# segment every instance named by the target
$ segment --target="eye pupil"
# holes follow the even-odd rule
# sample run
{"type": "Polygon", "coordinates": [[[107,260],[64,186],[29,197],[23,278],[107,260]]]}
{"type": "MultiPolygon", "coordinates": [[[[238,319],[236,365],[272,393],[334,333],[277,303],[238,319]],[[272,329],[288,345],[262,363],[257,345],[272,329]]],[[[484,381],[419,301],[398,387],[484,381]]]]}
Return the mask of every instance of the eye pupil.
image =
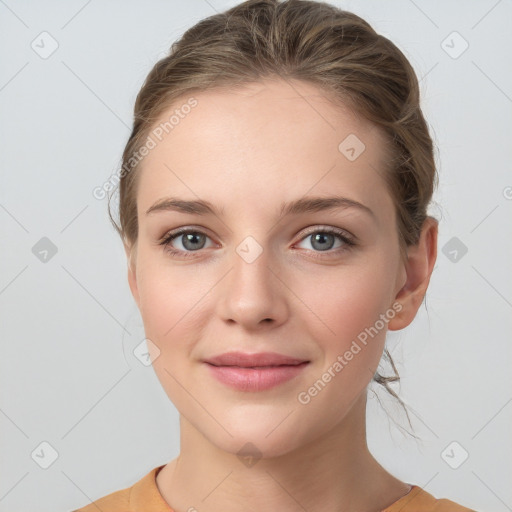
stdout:
{"type": "Polygon", "coordinates": [[[183,243],[184,247],[190,250],[194,250],[201,249],[204,244],[204,240],[203,239],[203,243],[199,248],[197,245],[193,245],[193,244],[197,243],[197,239],[205,236],[198,233],[187,233],[181,236],[185,237],[183,239],[183,243]],[[187,245],[190,243],[192,243],[192,246],[187,245]]]}
{"type": "Polygon", "coordinates": [[[318,248],[321,250],[327,250],[331,249],[334,243],[334,237],[332,234],[322,233],[315,233],[313,236],[313,244],[312,242],[313,247],[318,248]],[[325,246],[325,242],[326,238],[331,241],[331,243],[326,245],[325,246]],[[320,246],[319,247],[315,247],[315,242],[320,242],[320,246]]]}

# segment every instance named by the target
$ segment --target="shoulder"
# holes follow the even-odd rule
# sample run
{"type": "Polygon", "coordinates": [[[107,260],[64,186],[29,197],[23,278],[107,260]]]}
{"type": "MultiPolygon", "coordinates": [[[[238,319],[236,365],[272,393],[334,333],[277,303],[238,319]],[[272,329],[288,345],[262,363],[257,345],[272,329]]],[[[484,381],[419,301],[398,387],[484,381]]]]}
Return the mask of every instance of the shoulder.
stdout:
{"type": "Polygon", "coordinates": [[[71,511],[74,512],[98,512],[99,509],[102,512],[139,512],[142,505],[149,508],[153,512],[173,512],[168,505],[163,499],[156,484],[156,475],[165,466],[163,465],[154,468],[142,478],[131,486],[121,489],[99,498],[84,507],[71,511]]]}
{"type": "Polygon", "coordinates": [[[116,491],[100,498],[99,498],[90,504],[71,512],[98,512],[98,510],[105,512],[126,512],[130,510],[130,501],[131,487],[129,487],[124,489],[116,491]]]}
{"type": "Polygon", "coordinates": [[[412,488],[410,492],[382,511],[383,512],[469,512],[477,512],[471,509],[445,498],[437,499],[432,495],[418,486],[412,484],[412,488]]]}

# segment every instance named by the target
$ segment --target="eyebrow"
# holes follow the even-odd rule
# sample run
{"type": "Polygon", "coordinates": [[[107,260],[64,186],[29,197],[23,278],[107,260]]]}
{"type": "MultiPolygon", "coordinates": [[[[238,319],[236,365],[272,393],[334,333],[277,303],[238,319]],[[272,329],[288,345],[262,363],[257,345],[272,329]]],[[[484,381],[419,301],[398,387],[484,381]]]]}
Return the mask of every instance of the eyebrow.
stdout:
{"type": "MultiPolygon", "coordinates": [[[[281,204],[280,216],[298,215],[305,213],[311,213],[336,209],[340,209],[355,208],[366,213],[375,218],[374,212],[367,206],[357,201],[347,198],[339,196],[333,196],[329,197],[308,197],[281,204]]],[[[146,215],[158,211],[174,211],[185,213],[200,215],[208,215],[221,216],[224,212],[224,208],[218,209],[210,202],[203,200],[186,200],[170,197],[159,200],[146,211],[146,215]]]]}

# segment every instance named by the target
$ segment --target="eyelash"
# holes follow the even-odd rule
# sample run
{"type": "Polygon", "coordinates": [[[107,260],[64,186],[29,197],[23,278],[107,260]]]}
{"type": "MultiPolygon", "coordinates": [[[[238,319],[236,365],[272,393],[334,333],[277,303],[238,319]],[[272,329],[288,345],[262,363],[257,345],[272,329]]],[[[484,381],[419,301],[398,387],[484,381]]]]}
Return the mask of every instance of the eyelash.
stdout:
{"type": "MultiPolygon", "coordinates": [[[[177,230],[166,234],[157,244],[163,246],[165,252],[167,252],[173,256],[178,255],[185,258],[195,257],[193,253],[198,253],[202,250],[193,251],[184,251],[172,248],[170,244],[175,239],[184,234],[198,234],[208,236],[208,235],[200,230],[189,228],[181,228],[177,230]]],[[[300,241],[301,242],[310,236],[318,233],[335,235],[344,243],[343,247],[334,250],[330,249],[326,251],[311,251],[318,254],[317,258],[325,258],[321,255],[323,252],[330,254],[348,251],[356,245],[355,241],[343,230],[326,226],[325,228],[319,228],[306,234],[300,241]]]]}

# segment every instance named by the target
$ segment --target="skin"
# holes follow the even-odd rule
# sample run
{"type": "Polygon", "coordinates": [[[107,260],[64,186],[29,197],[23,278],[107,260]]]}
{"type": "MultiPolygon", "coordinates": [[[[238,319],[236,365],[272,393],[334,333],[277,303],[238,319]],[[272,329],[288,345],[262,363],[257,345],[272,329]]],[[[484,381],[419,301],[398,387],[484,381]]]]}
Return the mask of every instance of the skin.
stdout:
{"type": "MultiPolygon", "coordinates": [[[[405,328],[414,318],[426,291],[437,254],[437,221],[428,217],[417,245],[408,248],[406,262],[400,258],[395,208],[380,172],[387,159],[385,140],[379,130],[347,109],[332,105],[319,88],[303,82],[266,79],[257,83],[195,94],[198,105],[147,155],[141,164],[137,197],[139,232],[136,246],[126,246],[129,286],[143,318],[146,335],[152,342],[153,367],[163,387],[180,414],[180,454],[157,475],[157,485],[164,499],[178,512],[194,508],[207,512],[251,510],[312,511],[381,510],[403,496],[412,488],[389,473],[371,456],[366,443],[366,391],[383,353],[386,331],[405,328]],[[233,350],[250,353],[272,351],[309,360],[310,364],[294,379],[269,390],[254,393],[234,390],[212,378],[202,359],[233,350]],[[307,405],[297,401],[298,393],[311,387],[361,333],[398,302],[402,308],[307,405]],[[280,203],[313,196],[327,197],[336,194],[360,202],[372,210],[373,216],[355,207],[280,217],[280,203]],[[145,213],[154,203],[168,196],[189,200],[204,199],[224,211],[217,216],[165,211],[145,213]],[[172,247],[193,256],[171,255],[157,242],[172,230],[188,225],[207,235],[188,246],[182,235],[174,239],[172,247]],[[355,237],[356,246],[350,247],[337,237],[317,246],[310,233],[326,227],[341,228],[355,237]],[[367,147],[355,161],[349,161],[337,147],[350,134],[355,134],[367,147]],[[235,251],[248,235],[255,239],[263,251],[251,264],[235,251]],[[236,454],[248,441],[255,445],[262,456],[251,468],[244,465],[236,454]]],[[[176,103],[161,117],[164,121],[176,107],[176,103]]]]}

